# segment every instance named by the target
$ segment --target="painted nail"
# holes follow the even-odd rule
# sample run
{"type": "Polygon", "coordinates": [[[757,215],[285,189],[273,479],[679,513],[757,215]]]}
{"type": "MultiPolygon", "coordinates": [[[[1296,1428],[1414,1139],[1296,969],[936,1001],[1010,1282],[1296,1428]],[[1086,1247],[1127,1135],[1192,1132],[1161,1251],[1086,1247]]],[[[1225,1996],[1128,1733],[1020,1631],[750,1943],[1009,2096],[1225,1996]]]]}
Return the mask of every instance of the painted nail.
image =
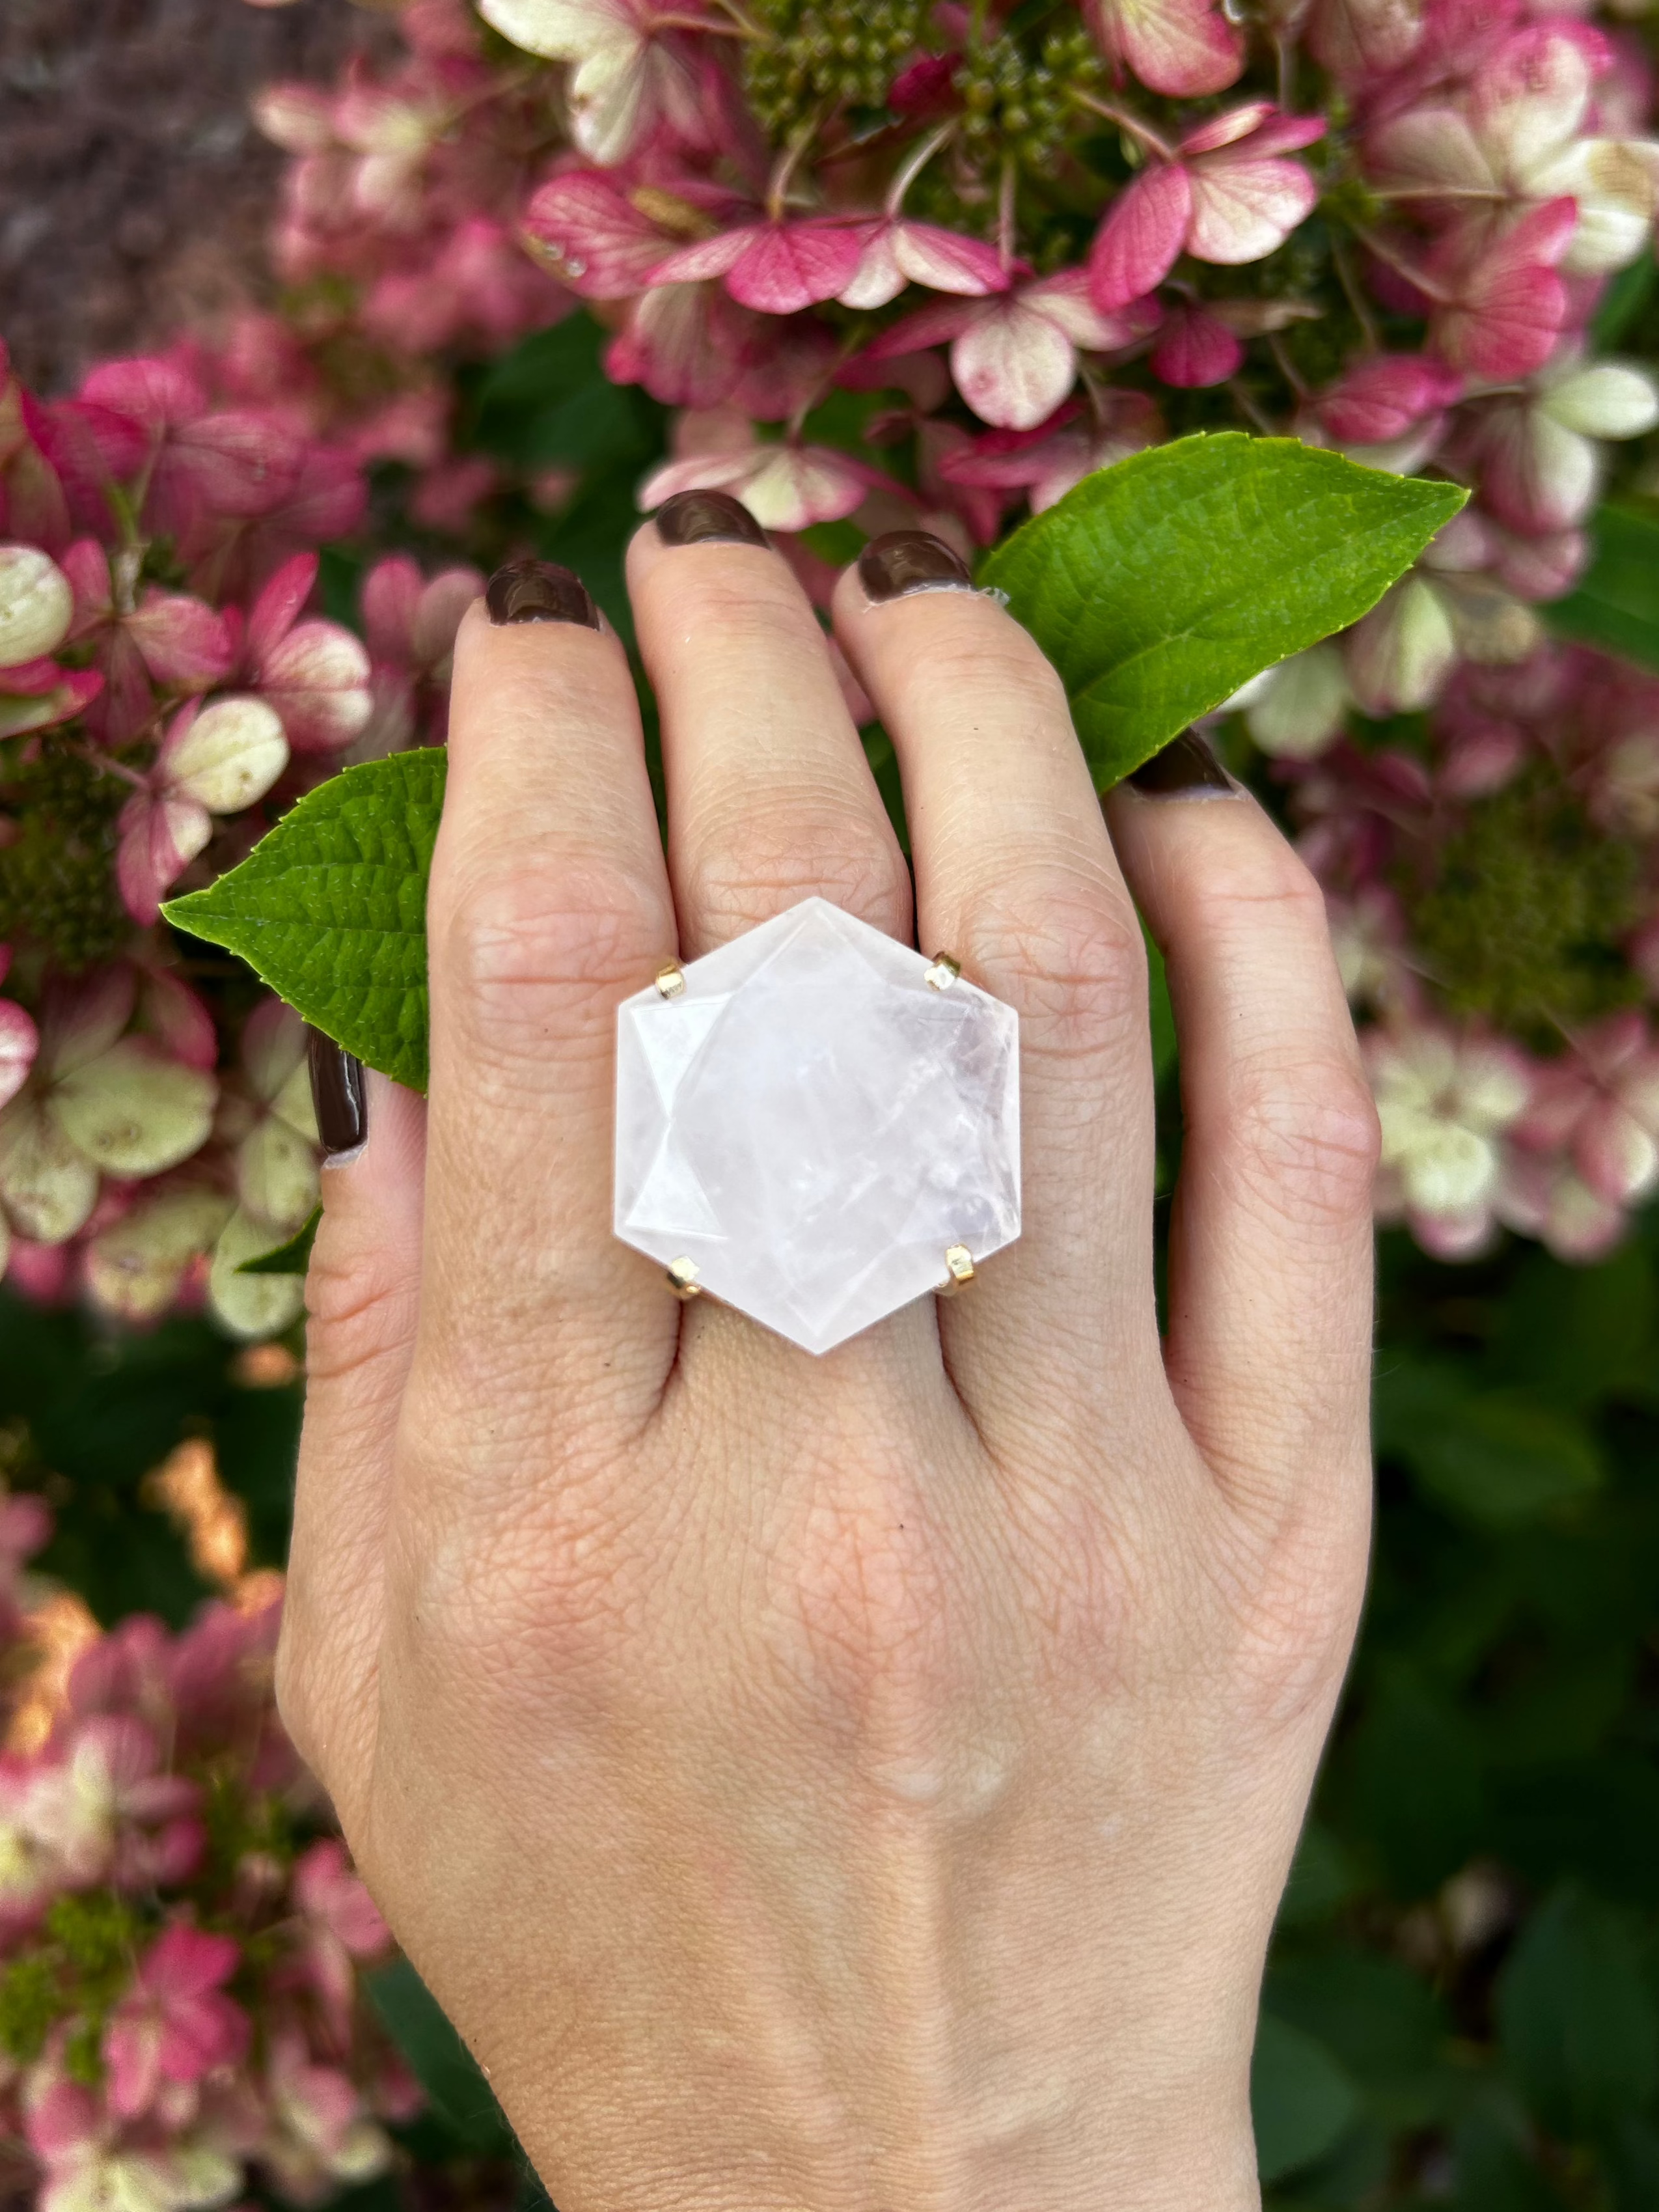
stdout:
{"type": "Polygon", "coordinates": [[[921,592],[945,589],[972,590],[972,580],[967,568],[948,544],[932,534],[911,529],[886,532],[871,540],[859,556],[859,574],[866,595],[872,602],[882,602],[921,592]]]}
{"type": "Polygon", "coordinates": [[[546,621],[581,624],[598,630],[601,626],[599,611],[580,579],[568,568],[548,562],[525,560],[503,565],[489,580],[485,598],[490,619],[495,625],[546,621]]]}
{"type": "Polygon", "coordinates": [[[343,1165],[360,1152],[368,1136],[362,1062],[319,1031],[307,1025],[307,1062],[313,1109],[326,1165],[343,1165]]]}
{"type": "Polygon", "coordinates": [[[743,504],[726,493],[710,489],[693,489],[674,495],[656,511],[654,519],[660,538],[670,546],[710,543],[737,544],[763,547],[769,543],[764,532],[743,504]]]}
{"type": "Polygon", "coordinates": [[[1208,743],[1191,728],[1177,736],[1127,778],[1130,786],[1144,796],[1157,798],[1193,796],[1235,795],[1241,788],[1219,762],[1208,743]]]}

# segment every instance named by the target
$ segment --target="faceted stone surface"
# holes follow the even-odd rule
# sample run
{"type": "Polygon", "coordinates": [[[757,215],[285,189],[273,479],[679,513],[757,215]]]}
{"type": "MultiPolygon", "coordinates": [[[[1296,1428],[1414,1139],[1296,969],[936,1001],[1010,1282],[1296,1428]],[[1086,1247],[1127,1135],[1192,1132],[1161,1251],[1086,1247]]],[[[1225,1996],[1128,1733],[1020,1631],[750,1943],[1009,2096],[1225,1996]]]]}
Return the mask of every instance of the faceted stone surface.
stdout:
{"type": "Polygon", "coordinates": [[[652,986],[619,1007],[615,1226],[617,1236],[663,1264],[690,1259],[702,1287],[815,1354],[823,1352],[946,1280],[945,1250],[964,1244],[975,1263],[1018,1237],[1020,1225],[1018,1020],[1013,1010],[960,978],[942,992],[927,986],[926,958],[817,896],[685,967],[684,993],[665,1000],[652,986]]]}

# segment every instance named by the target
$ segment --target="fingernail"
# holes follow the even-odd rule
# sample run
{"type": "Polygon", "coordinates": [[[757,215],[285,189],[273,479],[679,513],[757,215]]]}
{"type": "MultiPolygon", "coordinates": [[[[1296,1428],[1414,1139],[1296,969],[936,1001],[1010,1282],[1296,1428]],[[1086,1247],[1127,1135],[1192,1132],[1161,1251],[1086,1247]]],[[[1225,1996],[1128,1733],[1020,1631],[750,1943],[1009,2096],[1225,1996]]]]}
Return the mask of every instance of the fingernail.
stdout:
{"type": "Polygon", "coordinates": [[[1176,738],[1128,776],[1127,783],[1143,795],[1154,798],[1237,794],[1241,787],[1219,762],[1208,743],[1190,728],[1176,738]]]}
{"type": "Polygon", "coordinates": [[[367,1141],[368,1127],[362,1062],[319,1030],[307,1025],[307,1040],[308,1070],[313,1109],[326,1166],[343,1166],[356,1157],[367,1141]]]}
{"type": "Polygon", "coordinates": [[[972,579],[964,564],[949,545],[932,534],[913,529],[886,532],[871,540],[859,556],[859,574],[866,595],[872,602],[882,602],[921,592],[944,589],[972,590],[972,579]]]}
{"type": "Polygon", "coordinates": [[[674,495],[656,511],[654,518],[659,538],[672,547],[708,543],[740,544],[764,547],[769,544],[765,532],[741,501],[721,491],[708,489],[693,489],[674,495]]]}
{"type": "Polygon", "coordinates": [[[599,611],[581,580],[568,568],[548,562],[525,560],[504,565],[493,574],[487,587],[486,600],[490,620],[497,625],[545,621],[580,623],[597,630],[601,627],[599,611]]]}

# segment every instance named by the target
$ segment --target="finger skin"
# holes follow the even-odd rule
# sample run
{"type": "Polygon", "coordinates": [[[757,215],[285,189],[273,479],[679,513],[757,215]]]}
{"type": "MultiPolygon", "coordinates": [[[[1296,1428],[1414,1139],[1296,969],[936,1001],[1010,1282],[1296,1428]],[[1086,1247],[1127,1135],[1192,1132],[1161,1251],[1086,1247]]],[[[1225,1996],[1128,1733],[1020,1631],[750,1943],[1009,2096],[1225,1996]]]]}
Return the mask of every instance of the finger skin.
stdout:
{"type": "MultiPolygon", "coordinates": [[[[689,957],[708,951],[817,894],[907,944],[912,937],[909,873],[846,704],[824,635],[797,580],[781,556],[763,544],[666,542],[655,520],[641,528],[629,550],[628,579],[641,649],[659,702],[668,807],[668,854],[682,942],[689,957]]],[[[817,1361],[706,1298],[686,1310],[676,1387],[695,1405],[707,1390],[771,1401],[781,1392],[822,1394],[847,1389],[854,1377],[900,1377],[902,1389],[944,1392],[932,1301],[917,1303],[817,1361]]]]}
{"type": "Polygon", "coordinates": [[[842,579],[835,603],[836,635],[878,710],[898,753],[914,857],[922,949],[951,951],[973,981],[1017,1008],[1021,1024],[1023,1233],[941,1316],[950,1366],[981,1423],[1051,1424],[1060,1407],[1105,1437],[1158,1368],[1152,1263],[1153,1116],[1144,947],[1059,680],[1030,636],[990,598],[964,589],[925,588],[878,603],[854,568],[842,579]]]}
{"type": "Polygon", "coordinates": [[[420,1382],[477,1407],[514,1404],[538,1443],[546,1424],[582,1409],[629,1428],[653,1407],[675,1353],[678,1310],[652,1265],[614,1240],[611,1222],[616,1006],[676,954],[676,927],[645,764],[635,689],[617,638],[570,619],[491,622],[482,601],[468,611],[458,636],[451,708],[447,791],[428,891],[432,1074],[420,1382]]]}
{"type": "Polygon", "coordinates": [[[684,950],[696,957],[816,893],[908,943],[911,921],[908,872],[830,662],[827,642],[801,587],[781,556],[768,547],[728,542],[665,544],[654,521],[643,526],[629,550],[628,579],[641,653],[659,701],[668,806],[670,868],[684,950]]]}
{"type": "Polygon", "coordinates": [[[1372,1193],[1377,1128],[1316,883],[1262,810],[1243,793],[1148,796],[1122,786],[1109,801],[1112,833],[1136,896],[1166,959],[1180,1044],[1185,1137],[1170,1237],[1168,1374],[1188,1427],[1209,1462],[1236,1496],[1274,1513],[1295,1486],[1314,1480],[1364,1494],[1372,1296],[1372,1193]]]}
{"type": "Polygon", "coordinates": [[[416,1332],[420,1291],[426,1109],[419,1097],[370,1070],[367,1077],[368,1139],[349,1164],[324,1167],[323,1212],[307,1279],[307,1389],[277,1669],[278,1699],[289,1733],[349,1820],[370,1763],[382,1612],[381,1551],[388,1510],[394,1444],[416,1332]]]}

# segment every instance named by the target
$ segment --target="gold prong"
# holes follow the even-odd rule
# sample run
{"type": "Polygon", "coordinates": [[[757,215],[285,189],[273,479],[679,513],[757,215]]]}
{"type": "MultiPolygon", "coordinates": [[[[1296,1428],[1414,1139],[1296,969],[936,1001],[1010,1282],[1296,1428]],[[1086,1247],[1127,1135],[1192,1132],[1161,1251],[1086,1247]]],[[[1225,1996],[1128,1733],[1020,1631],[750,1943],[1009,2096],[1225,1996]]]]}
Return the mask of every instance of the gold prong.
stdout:
{"type": "Polygon", "coordinates": [[[696,1279],[700,1271],[696,1262],[684,1255],[670,1263],[666,1270],[666,1278],[670,1287],[677,1297],[685,1302],[702,1294],[701,1284],[696,1279]]]}
{"type": "Polygon", "coordinates": [[[685,988],[685,980],[683,969],[678,961],[670,960],[659,969],[654,978],[655,988],[661,997],[666,1000],[672,1000],[682,994],[685,988]]]}
{"type": "Polygon", "coordinates": [[[975,1271],[970,1253],[965,1245],[957,1244],[947,1249],[944,1256],[947,1271],[946,1280],[939,1287],[944,1295],[951,1295],[975,1281],[975,1271]]]}
{"type": "Polygon", "coordinates": [[[941,992],[948,989],[961,976],[960,963],[949,953],[940,952],[936,954],[925,973],[924,981],[930,988],[941,992]]]}

